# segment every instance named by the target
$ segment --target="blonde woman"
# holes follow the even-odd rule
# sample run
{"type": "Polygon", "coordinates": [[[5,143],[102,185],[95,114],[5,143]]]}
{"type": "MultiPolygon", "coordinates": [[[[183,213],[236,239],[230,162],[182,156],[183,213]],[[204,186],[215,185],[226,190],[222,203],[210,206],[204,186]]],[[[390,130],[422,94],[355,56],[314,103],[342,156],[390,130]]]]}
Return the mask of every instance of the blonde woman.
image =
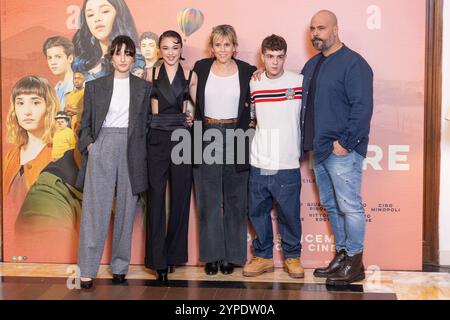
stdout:
{"type": "Polygon", "coordinates": [[[248,147],[244,147],[245,153],[244,160],[241,164],[237,160],[242,158],[242,154],[235,152],[232,161],[225,161],[234,150],[233,144],[225,140],[225,134],[227,130],[241,129],[245,131],[249,129],[250,119],[249,92],[249,81],[256,68],[243,61],[234,58],[238,45],[237,36],[233,27],[229,25],[220,25],[213,28],[210,38],[210,45],[213,58],[200,60],[194,65],[194,70],[197,75],[197,85],[195,119],[203,122],[203,130],[214,129],[219,130],[223,136],[223,144],[215,141],[205,143],[203,147],[209,144],[208,150],[214,149],[223,156],[222,161],[210,162],[203,159],[202,164],[194,166],[194,180],[197,205],[199,212],[199,228],[200,260],[205,263],[205,273],[209,275],[217,274],[219,270],[224,274],[232,274],[235,265],[243,265],[246,261],[247,252],[246,248],[247,230],[247,187],[249,174],[248,147]]]}

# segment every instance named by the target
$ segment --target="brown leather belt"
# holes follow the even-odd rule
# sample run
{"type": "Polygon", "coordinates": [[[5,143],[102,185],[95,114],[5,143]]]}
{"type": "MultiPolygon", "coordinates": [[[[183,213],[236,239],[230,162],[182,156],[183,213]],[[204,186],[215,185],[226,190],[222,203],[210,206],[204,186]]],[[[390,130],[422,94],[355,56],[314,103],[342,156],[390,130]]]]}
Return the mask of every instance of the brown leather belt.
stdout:
{"type": "Polygon", "coordinates": [[[238,119],[215,119],[207,117],[204,117],[204,118],[203,122],[206,124],[230,124],[237,123],[238,121],[238,119]]]}

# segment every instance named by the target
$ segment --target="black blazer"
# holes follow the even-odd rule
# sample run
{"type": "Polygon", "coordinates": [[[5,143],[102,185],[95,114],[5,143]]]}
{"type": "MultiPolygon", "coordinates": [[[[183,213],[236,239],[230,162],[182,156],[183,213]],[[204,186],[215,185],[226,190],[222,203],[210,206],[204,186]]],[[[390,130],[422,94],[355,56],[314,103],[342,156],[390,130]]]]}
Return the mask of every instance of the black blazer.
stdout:
{"type": "MultiPolygon", "coordinates": [[[[150,83],[135,76],[130,73],[130,101],[127,155],[130,179],[133,194],[137,194],[148,190],[147,168],[146,145],[146,130],[147,122],[150,112],[150,99],[151,87],[150,83]]],[[[104,77],[87,82],[85,86],[84,101],[84,108],[82,116],[81,126],[78,135],[78,147],[83,157],[76,185],[78,189],[83,190],[88,154],[87,147],[97,139],[109,109],[113,92],[114,74],[112,73],[104,77]]]]}
{"type": "MultiPolygon", "coordinates": [[[[250,119],[250,90],[249,83],[253,74],[257,68],[241,60],[235,59],[238,68],[240,87],[240,93],[237,129],[241,129],[245,131],[249,129],[250,119]]],[[[205,103],[205,89],[207,81],[214,59],[215,58],[209,58],[197,61],[194,67],[194,71],[196,72],[198,79],[196,99],[195,120],[203,121],[204,117],[205,103]]],[[[239,171],[249,170],[250,167],[249,162],[249,144],[246,145],[245,152],[245,163],[241,164],[237,164],[237,147],[235,143],[235,161],[236,171],[241,172],[239,171]]],[[[193,141],[198,141],[195,137],[193,141]]]]}

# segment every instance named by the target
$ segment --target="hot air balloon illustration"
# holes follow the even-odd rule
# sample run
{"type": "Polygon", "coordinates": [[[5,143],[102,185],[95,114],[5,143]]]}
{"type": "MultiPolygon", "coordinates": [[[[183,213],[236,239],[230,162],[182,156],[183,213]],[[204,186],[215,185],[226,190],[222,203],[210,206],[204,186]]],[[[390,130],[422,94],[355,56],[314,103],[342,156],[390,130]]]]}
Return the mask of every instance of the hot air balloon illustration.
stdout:
{"type": "Polygon", "coordinates": [[[186,37],[188,37],[195,32],[202,26],[204,19],[204,15],[200,10],[193,8],[186,8],[177,13],[177,22],[181,30],[186,37]]]}

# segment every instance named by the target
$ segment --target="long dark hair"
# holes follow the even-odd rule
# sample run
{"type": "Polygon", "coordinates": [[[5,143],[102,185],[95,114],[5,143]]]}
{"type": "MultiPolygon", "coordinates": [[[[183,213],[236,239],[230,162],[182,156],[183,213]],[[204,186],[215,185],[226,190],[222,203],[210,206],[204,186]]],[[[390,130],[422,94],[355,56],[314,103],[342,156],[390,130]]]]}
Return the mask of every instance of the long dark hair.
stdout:
{"type": "MultiPolygon", "coordinates": [[[[103,54],[98,38],[97,40],[90,31],[85,17],[85,13],[87,2],[90,0],[85,0],[80,14],[79,23],[80,29],[74,34],[73,41],[76,58],[72,67],[74,71],[87,72],[98,64],[102,60],[103,54]]],[[[109,36],[110,41],[119,35],[128,35],[136,44],[138,40],[138,35],[134,20],[128,7],[124,0],[106,0],[116,9],[116,15],[111,32],[109,36]]]]}

